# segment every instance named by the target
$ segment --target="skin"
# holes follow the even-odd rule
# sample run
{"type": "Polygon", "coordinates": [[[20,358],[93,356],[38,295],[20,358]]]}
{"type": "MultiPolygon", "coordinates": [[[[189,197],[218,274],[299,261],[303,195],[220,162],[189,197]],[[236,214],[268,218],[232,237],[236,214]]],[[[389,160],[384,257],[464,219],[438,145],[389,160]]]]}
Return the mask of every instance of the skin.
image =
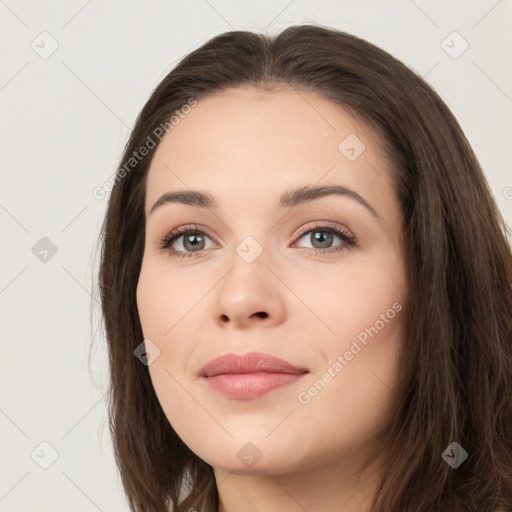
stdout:
{"type": "MultiPolygon", "coordinates": [[[[353,340],[397,303],[405,307],[406,289],[401,239],[403,228],[402,213],[390,179],[389,168],[375,136],[363,124],[320,95],[284,87],[270,91],[239,87],[203,99],[163,138],[152,160],[147,182],[145,251],[137,291],[137,302],[143,333],[160,349],[160,355],[148,366],[154,389],[171,425],[191,450],[213,467],[220,497],[219,512],[303,510],[370,511],[370,499],[381,475],[379,459],[363,468],[365,462],[378,454],[393,418],[397,400],[393,392],[403,329],[403,313],[385,323],[375,336],[337,372],[331,367],[350,348],[353,340]],[[252,400],[233,400],[211,390],[198,371],[214,357],[229,353],[242,354],[253,351],[264,352],[310,370],[301,380],[252,400]],[[337,184],[353,189],[375,209],[380,219],[351,197],[330,195],[297,206],[279,209],[278,198],[291,187],[337,184]],[[204,248],[196,256],[179,258],[159,249],[160,242],[171,230],[193,224],[207,229],[204,248]],[[148,213],[161,194],[179,189],[193,189],[211,193],[219,204],[217,211],[174,202],[148,213]],[[314,223],[348,229],[358,241],[352,248],[335,235],[329,245],[319,245],[311,238],[315,231],[326,232],[314,223]],[[235,250],[248,235],[254,238],[264,251],[254,262],[248,264],[235,250]],[[355,134],[367,148],[352,162],[337,147],[350,134],[355,134]],[[297,399],[330,369],[331,380],[305,405],[297,399]],[[236,453],[250,441],[262,456],[251,468],[237,457],[236,453]],[[300,235],[301,226],[315,230],[300,235]]],[[[181,236],[171,246],[179,252],[194,252],[181,236]]]]}

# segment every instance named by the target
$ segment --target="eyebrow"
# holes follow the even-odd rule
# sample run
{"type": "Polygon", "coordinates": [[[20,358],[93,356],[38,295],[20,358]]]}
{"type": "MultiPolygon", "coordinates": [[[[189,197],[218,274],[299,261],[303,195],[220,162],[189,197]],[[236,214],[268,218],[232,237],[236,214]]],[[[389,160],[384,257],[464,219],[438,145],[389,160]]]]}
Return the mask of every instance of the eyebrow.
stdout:
{"type": "MultiPolygon", "coordinates": [[[[367,209],[376,219],[383,220],[377,212],[372,206],[355,191],[346,187],[338,185],[325,185],[323,186],[306,186],[295,189],[289,189],[282,194],[279,201],[279,208],[293,207],[301,204],[308,203],[319,198],[330,195],[338,195],[347,197],[356,201],[367,209]]],[[[148,216],[152,214],[155,210],[169,203],[179,203],[202,208],[214,210],[218,208],[218,204],[212,195],[208,193],[194,190],[179,190],[177,191],[164,193],[153,205],[150,210],[148,216]]]]}

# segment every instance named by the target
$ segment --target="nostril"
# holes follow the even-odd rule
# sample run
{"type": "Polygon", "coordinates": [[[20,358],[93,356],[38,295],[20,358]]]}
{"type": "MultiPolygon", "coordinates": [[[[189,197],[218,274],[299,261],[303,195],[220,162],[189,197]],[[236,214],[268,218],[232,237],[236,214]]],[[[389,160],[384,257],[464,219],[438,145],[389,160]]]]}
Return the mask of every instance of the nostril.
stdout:
{"type": "MultiPolygon", "coordinates": [[[[255,315],[261,318],[266,318],[268,317],[268,313],[264,312],[256,312],[258,313],[253,313],[255,314],[250,316],[253,316],[255,315]]],[[[223,314],[222,314],[220,318],[222,322],[226,323],[229,322],[229,318],[227,315],[223,314]]]]}

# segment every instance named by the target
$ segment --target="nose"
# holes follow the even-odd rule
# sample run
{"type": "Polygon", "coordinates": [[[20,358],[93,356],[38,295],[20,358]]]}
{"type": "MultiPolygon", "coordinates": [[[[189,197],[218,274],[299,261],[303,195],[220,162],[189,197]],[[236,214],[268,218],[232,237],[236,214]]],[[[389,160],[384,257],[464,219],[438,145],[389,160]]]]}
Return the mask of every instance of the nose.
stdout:
{"type": "Polygon", "coordinates": [[[215,289],[215,297],[214,304],[216,319],[219,326],[223,328],[240,329],[251,327],[270,327],[278,325],[284,321],[285,309],[283,294],[283,285],[267,266],[267,260],[264,254],[260,255],[254,262],[248,263],[236,253],[231,261],[232,267],[215,289]]]}

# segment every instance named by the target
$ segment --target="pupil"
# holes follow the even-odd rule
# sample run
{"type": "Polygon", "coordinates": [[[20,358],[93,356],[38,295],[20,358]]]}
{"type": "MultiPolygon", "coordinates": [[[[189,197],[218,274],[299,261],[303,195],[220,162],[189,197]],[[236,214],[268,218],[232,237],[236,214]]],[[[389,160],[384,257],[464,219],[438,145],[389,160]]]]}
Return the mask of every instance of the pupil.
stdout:
{"type": "Polygon", "coordinates": [[[323,233],[325,232],[315,232],[314,234],[314,238],[315,242],[319,242],[323,246],[319,248],[325,248],[324,245],[329,245],[329,242],[332,242],[332,239],[333,235],[329,233],[325,234],[323,233]]]}
{"type": "Polygon", "coordinates": [[[192,234],[185,237],[185,246],[187,249],[187,244],[190,244],[191,249],[192,248],[196,248],[200,245],[202,240],[200,239],[203,237],[192,234]]]}

